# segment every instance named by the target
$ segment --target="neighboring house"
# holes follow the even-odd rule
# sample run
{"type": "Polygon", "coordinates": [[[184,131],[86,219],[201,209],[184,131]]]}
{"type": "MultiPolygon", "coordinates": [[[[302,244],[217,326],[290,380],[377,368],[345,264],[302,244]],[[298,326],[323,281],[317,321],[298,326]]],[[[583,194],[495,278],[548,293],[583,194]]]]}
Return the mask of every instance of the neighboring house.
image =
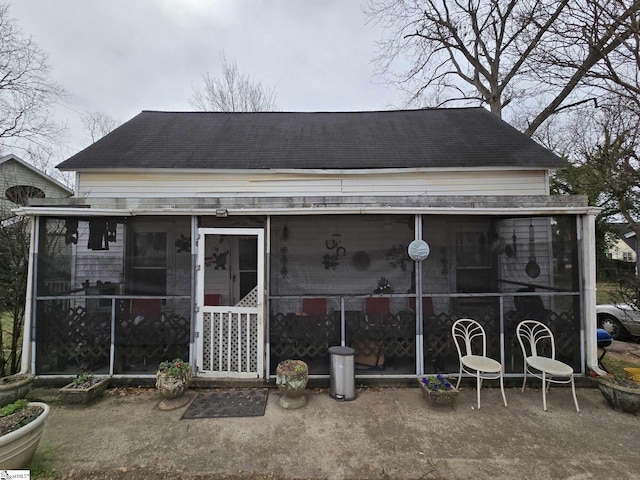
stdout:
{"type": "Polygon", "coordinates": [[[0,208],[2,225],[10,223],[15,214],[11,211],[18,207],[26,205],[31,198],[52,198],[56,199],[70,197],[74,192],[63,184],[25,162],[15,155],[10,154],[0,158],[0,174],[2,194],[0,198],[0,208]]]}
{"type": "Polygon", "coordinates": [[[31,369],[39,375],[68,375],[82,371],[119,376],[154,375],[158,362],[179,356],[188,359],[202,378],[269,378],[280,360],[296,357],[308,361],[311,375],[329,375],[329,346],[342,344],[354,347],[357,376],[409,378],[427,372],[458,372],[457,355],[449,334],[452,323],[460,316],[478,319],[489,334],[488,354],[501,359],[509,376],[522,375],[522,357],[514,335],[517,322],[528,317],[542,320],[554,329],[560,358],[582,373],[596,365],[594,214],[584,197],[549,196],[549,171],[566,165],[561,159],[482,108],[343,113],[178,113],[145,111],[57,167],[77,174],[77,195],[62,202],[38,198],[20,212],[35,219],[38,237],[34,259],[28,333],[32,333],[31,369]]]}
{"type": "Polygon", "coordinates": [[[607,252],[607,257],[614,260],[618,260],[628,262],[635,263],[636,259],[636,254],[633,248],[631,248],[625,239],[620,238],[614,234],[610,234],[610,239],[611,245],[607,252]]]}

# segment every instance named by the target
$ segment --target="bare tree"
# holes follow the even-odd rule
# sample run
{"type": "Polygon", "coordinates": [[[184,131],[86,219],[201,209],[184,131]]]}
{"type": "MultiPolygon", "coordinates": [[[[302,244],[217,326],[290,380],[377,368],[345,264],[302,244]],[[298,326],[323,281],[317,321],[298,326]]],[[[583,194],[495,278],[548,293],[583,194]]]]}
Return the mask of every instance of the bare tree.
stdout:
{"type": "Polygon", "coordinates": [[[47,56],[29,37],[24,37],[18,28],[14,19],[9,16],[8,5],[2,5],[0,9],[0,146],[15,148],[19,148],[20,140],[26,140],[30,143],[47,143],[54,140],[61,130],[51,119],[51,107],[63,96],[63,89],[50,78],[50,69],[47,56]]]}
{"type": "Polygon", "coordinates": [[[584,78],[598,66],[602,67],[610,57],[626,63],[621,55],[633,33],[630,27],[637,19],[640,0],[458,0],[370,0],[366,12],[371,19],[382,23],[387,32],[376,60],[380,72],[402,87],[409,95],[409,103],[424,106],[425,96],[434,107],[450,104],[486,104],[495,115],[502,116],[503,110],[515,100],[526,119],[525,132],[531,135],[549,118],[558,112],[593,101],[606,92],[582,87],[589,86],[584,78]]]}
{"type": "Polygon", "coordinates": [[[204,86],[200,89],[194,89],[190,102],[195,109],[202,111],[245,112],[272,111],[276,109],[276,99],[275,86],[267,87],[258,82],[254,82],[246,75],[240,72],[236,62],[228,62],[224,54],[221,54],[222,72],[220,77],[213,77],[208,73],[203,75],[204,86]]]}
{"type": "Polygon", "coordinates": [[[117,127],[121,122],[102,112],[86,112],[81,118],[82,123],[89,135],[92,143],[95,142],[109,133],[117,127]]]}

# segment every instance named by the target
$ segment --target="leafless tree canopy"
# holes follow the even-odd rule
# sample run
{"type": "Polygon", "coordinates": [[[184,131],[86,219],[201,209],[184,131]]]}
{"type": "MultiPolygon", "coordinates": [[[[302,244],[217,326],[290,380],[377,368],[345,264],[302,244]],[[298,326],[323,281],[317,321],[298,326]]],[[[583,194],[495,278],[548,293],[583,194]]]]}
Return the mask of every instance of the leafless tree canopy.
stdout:
{"type": "Polygon", "coordinates": [[[62,88],[52,81],[49,75],[50,70],[47,57],[31,39],[24,37],[9,14],[8,5],[0,6],[0,145],[16,148],[16,140],[25,139],[32,143],[49,142],[61,131],[50,118],[50,109],[53,103],[59,99],[63,93],[62,88]]]}
{"type": "Polygon", "coordinates": [[[276,98],[275,87],[266,87],[260,83],[254,82],[246,75],[240,72],[235,61],[231,63],[227,61],[226,57],[221,54],[222,72],[220,77],[213,77],[208,73],[203,75],[204,87],[194,90],[190,103],[199,111],[248,112],[271,111],[276,110],[276,98]]]}
{"type": "Polygon", "coordinates": [[[526,119],[523,129],[532,135],[545,121],[558,112],[588,103],[595,105],[616,90],[624,89],[637,97],[638,25],[639,0],[370,0],[366,12],[372,20],[384,25],[387,36],[382,40],[376,61],[380,72],[408,93],[408,105],[433,106],[486,104],[494,114],[501,116],[506,106],[516,107],[526,119]]]}
{"type": "Polygon", "coordinates": [[[82,123],[90,137],[91,142],[95,142],[109,133],[117,127],[120,122],[102,112],[87,112],[81,117],[82,123]]]}

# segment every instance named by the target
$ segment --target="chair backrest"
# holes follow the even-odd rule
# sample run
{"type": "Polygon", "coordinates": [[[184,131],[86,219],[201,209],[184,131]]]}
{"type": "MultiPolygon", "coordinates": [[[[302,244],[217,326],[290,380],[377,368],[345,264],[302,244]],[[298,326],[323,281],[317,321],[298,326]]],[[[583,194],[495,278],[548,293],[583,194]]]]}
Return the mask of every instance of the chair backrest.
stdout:
{"type": "Polygon", "coordinates": [[[325,315],[327,312],[327,302],[326,298],[303,298],[303,304],[302,311],[308,315],[325,315]]]}
{"type": "Polygon", "coordinates": [[[524,320],[517,325],[516,330],[516,334],[522,350],[523,355],[525,358],[529,356],[549,356],[540,354],[546,345],[551,353],[549,357],[555,359],[555,340],[552,332],[549,327],[540,322],[533,320],[524,320]]]}
{"type": "Polygon", "coordinates": [[[365,307],[366,313],[371,314],[375,314],[384,315],[390,313],[390,299],[387,297],[367,297],[365,300],[365,307]]]}
{"type": "Polygon", "coordinates": [[[486,356],[486,335],[482,326],[475,320],[467,318],[463,318],[455,321],[452,327],[452,335],[458,352],[459,358],[472,354],[486,356]],[[479,342],[481,346],[481,349],[476,348],[479,342]]]}

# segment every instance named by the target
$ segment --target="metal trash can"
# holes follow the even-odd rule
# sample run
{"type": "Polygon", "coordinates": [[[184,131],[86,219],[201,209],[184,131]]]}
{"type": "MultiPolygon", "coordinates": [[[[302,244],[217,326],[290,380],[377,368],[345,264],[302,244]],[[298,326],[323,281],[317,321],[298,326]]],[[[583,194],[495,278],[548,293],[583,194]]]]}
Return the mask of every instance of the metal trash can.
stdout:
{"type": "Polygon", "coordinates": [[[356,395],[355,390],[355,370],[354,366],[355,350],[352,348],[344,346],[334,346],[329,348],[330,360],[330,396],[335,399],[347,401],[355,399],[356,395]]]}

